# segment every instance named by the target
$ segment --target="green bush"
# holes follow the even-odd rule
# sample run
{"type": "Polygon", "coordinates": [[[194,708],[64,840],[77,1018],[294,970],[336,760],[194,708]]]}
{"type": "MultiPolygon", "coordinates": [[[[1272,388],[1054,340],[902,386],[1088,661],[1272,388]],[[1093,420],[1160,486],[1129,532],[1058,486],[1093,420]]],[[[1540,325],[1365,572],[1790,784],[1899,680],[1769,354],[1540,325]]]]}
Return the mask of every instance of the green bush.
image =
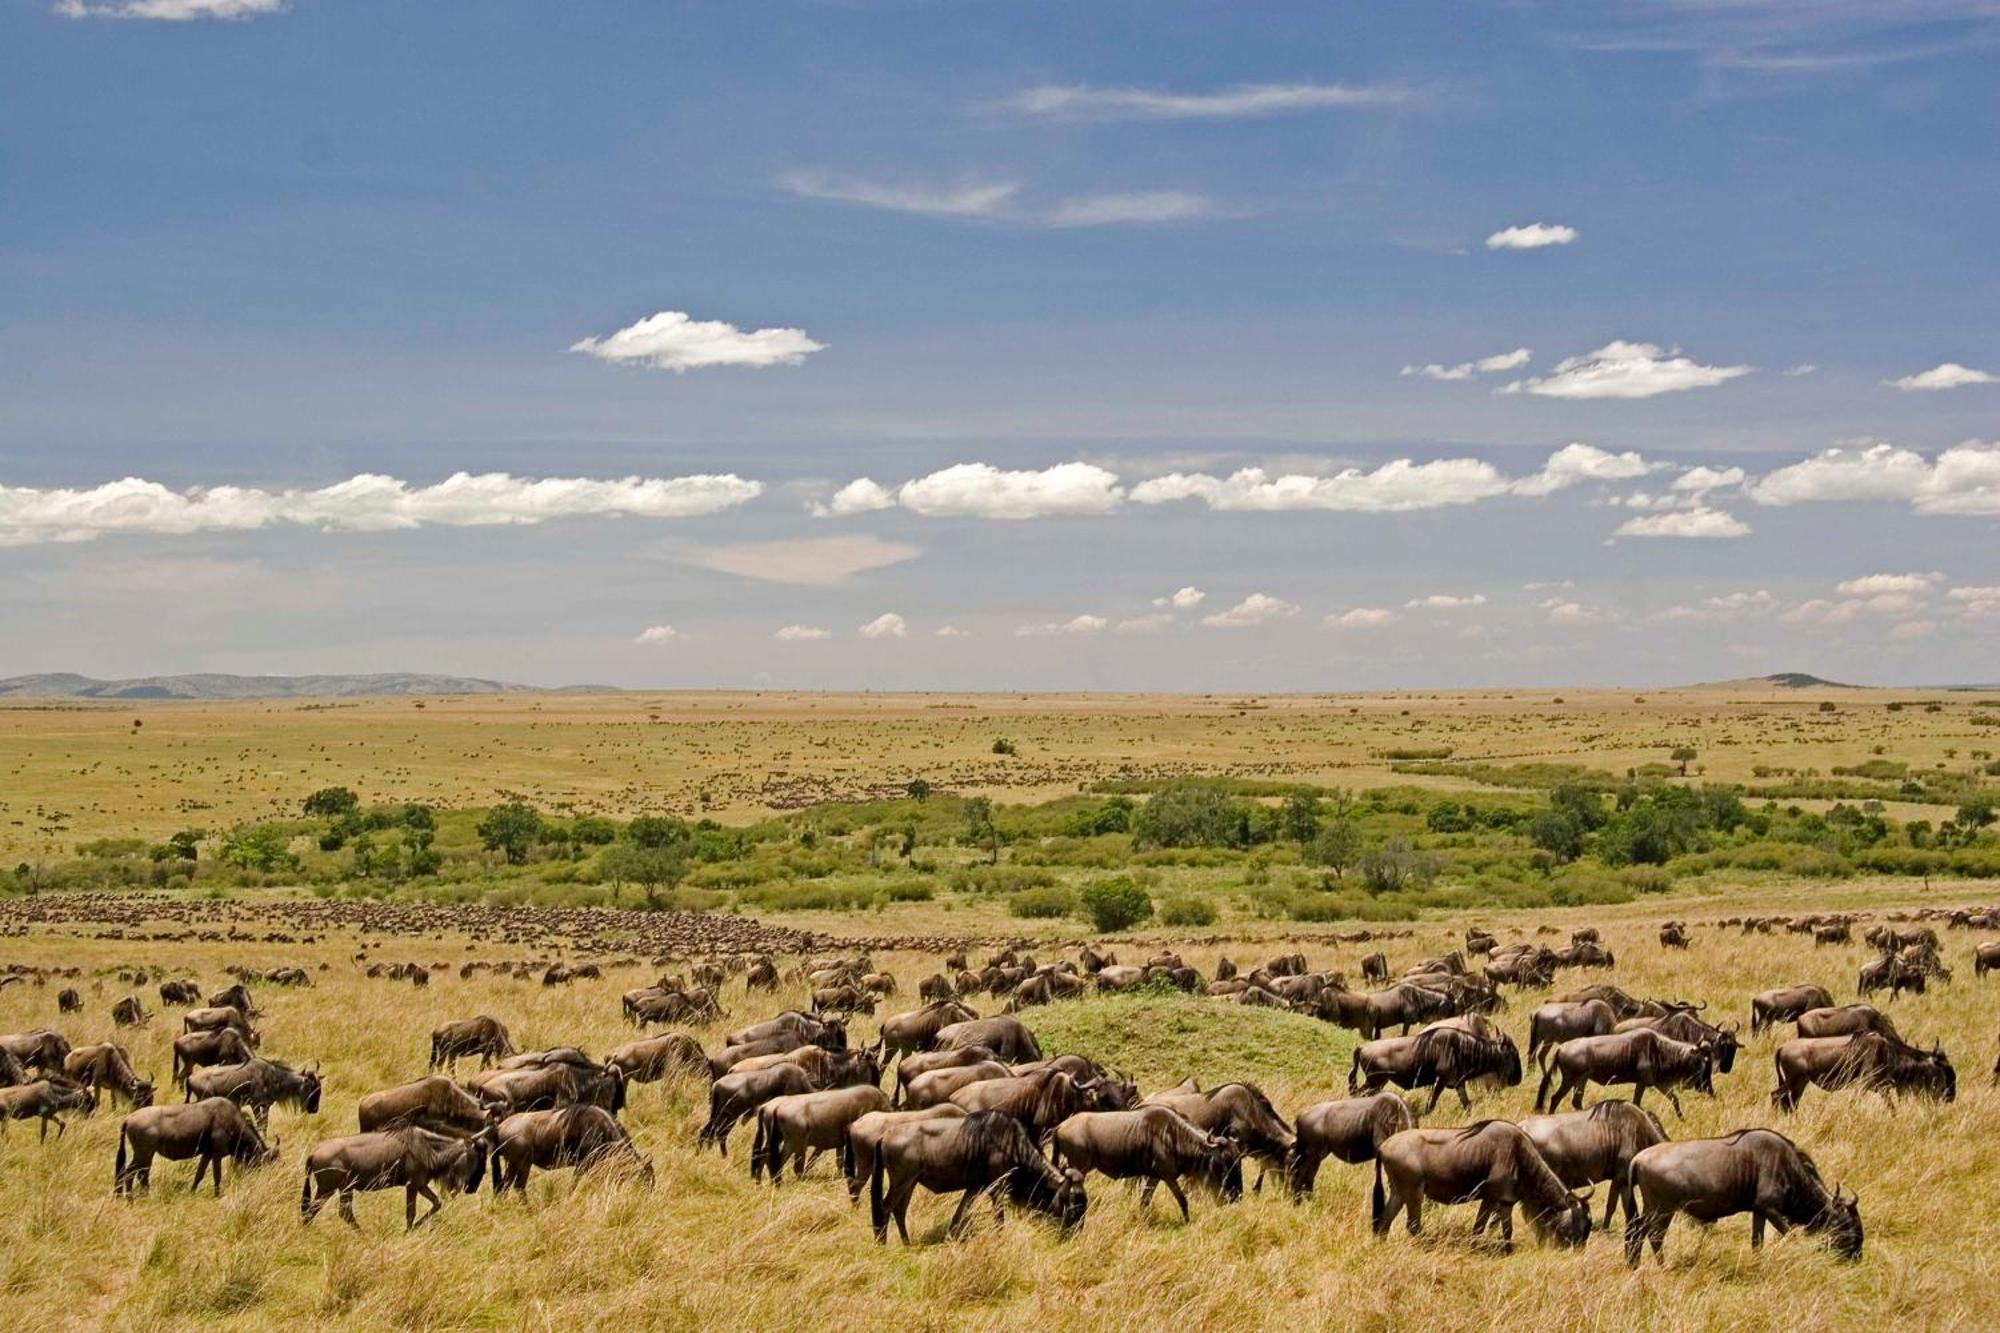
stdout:
{"type": "Polygon", "coordinates": [[[1218,917],[1218,910],[1213,901],[1203,896],[1190,894],[1172,897],[1163,902],[1159,911],[1159,918],[1163,924],[1174,926],[1190,926],[1203,927],[1213,925],[1218,917]]]}
{"type": "Polygon", "coordinates": [[[1127,877],[1118,877],[1095,882],[1083,890],[1080,901],[1084,913],[1100,933],[1113,933],[1126,929],[1151,917],[1154,911],[1152,900],[1144,889],[1127,877]]]}
{"type": "Polygon", "coordinates": [[[1013,894],[1009,900],[1010,912],[1017,917],[1032,919],[1048,919],[1064,917],[1074,913],[1078,906],[1077,896],[1070,890],[1061,886],[1029,889],[1013,894]]]}

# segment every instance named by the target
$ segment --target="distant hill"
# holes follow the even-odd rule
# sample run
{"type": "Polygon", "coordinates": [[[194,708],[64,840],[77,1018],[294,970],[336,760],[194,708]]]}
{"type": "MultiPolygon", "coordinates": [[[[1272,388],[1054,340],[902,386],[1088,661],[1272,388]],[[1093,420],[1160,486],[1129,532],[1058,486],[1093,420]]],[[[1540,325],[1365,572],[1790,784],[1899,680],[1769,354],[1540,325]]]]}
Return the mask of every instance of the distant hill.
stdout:
{"type": "Polygon", "coordinates": [[[1707,689],[1734,688],[1740,689],[1755,688],[1808,689],[1817,688],[1840,689],[1867,688],[1832,681],[1803,672],[1781,672],[1768,675],[1704,683],[1695,687],[1707,689]]]}
{"type": "Polygon", "coordinates": [[[537,688],[481,678],[415,673],[277,676],[250,676],[209,673],[103,680],[72,673],[48,673],[0,679],[0,698],[22,698],[240,700],[248,699],[513,693],[537,688]]]}

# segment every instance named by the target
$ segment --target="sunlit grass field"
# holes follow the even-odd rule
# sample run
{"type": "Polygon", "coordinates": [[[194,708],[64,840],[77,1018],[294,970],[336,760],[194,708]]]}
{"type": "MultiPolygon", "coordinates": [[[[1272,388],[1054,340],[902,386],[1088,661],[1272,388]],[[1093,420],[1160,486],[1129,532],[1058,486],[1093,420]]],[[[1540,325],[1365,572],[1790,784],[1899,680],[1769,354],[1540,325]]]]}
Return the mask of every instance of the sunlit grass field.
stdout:
{"type": "MultiPolygon", "coordinates": [[[[422,1075],[432,1025],[483,1011],[504,1019],[523,1048],[576,1042],[596,1054],[629,1037],[616,996],[652,977],[641,967],[561,988],[455,972],[465,958],[526,955],[460,940],[377,936],[372,958],[443,963],[426,990],[361,975],[354,936],[331,935],[313,945],[94,939],[90,928],[38,929],[0,941],[0,961],[85,967],[83,1015],[57,1015],[54,985],[0,988],[0,1032],[52,1023],[78,1044],[113,1037],[164,1087],[176,1011],[161,1009],[148,1029],[115,1032],[107,1012],[124,990],[108,969],[152,962],[219,988],[225,966],[329,965],[309,990],[256,989],[268,1055],[322,1065],[329,1087],[320,1115],[274,1111],[281,1161],[229,1180],[222,1200],[188,1194],[189,1164],[157,1164],[151,1198],[115,1201],[110,1188],[119,1114],[108,1109],[41,1145],[29,1124],[14,1124],[0,1147],[0,1313],[9,1327],[920,1327],[1803,1328],[2000,1326],[1992,1221],[2000,1170],[2000,1096],[1990,1086],[2000,982],[1973,979],[1968,932],[1945,937],[1954,984],[1885,1004],[1910,1041],[1942,1040],[1960,1071],[1960,1099],[1946,1106],[1813,1090],[1790,1118],[1771,1110],[1771,1050],[1790,1028],[1751,1040],[1714,1100],[1690,1094],[1684,1123],[1657,1106],[1676,1138],[1778,1124],[1860,1197],[1868,1238],[1862,1262],[1843,1266],[1801,1233],[1750,1251],[1746,1217],[1702,1233],[1682,1220],[1668,1239],[1667,1264],[1627,1273],[1616,1239],[1595,1237],[1583,1254],[1539,1248],[1525,1226],[1511,1256],[1472,1239],[1472,1208],[1428,1209],[1424,1238],[1369,1235],[1366,1170],[1327,1163],[1312,1199],[1298,1206],[1272,1185],[1230,1207],[1195,1191],[1193,1222],[1182,1226],[1164,1195],[1143,1215],[1134,1189],[1092,1178],[1089,1219],[1069,1241],[1025,1216],[997,1228],[981,1209],[966,1241],[942,1240],[949,1201],[920,1193],[911,1215],[917,1247],[877,1246],[827,1161],[777,1189],[750,1181],[744,1129],[727,1161],[693,1149],[706,1091],[693,1083],[636,1087],[625,1120],[658,1171],[657,1189],[538,1173],[525,1200],[451,1196],[437,1221],[406,1237],[398,1192],[360,1196],[358,1234],[329,1212],[307,1228],[297,1214],[303,1153],[320,1138],[350,1132],[362,1093],[422,1075]]],[[[1769,887],[1731,896],[1481,918],[1506,938],[1597,923],[1619,959],[1609,978],[1634,992],[1708,1001],[1708,1018],[1746,1015],[1748,995],[1768,985],[1815,981],[1848,1001],[1866,946],[1815,948],[1804,935],[1747,936],[1708,924],[1723,915],[1980,902],[1979,886],[1879,883],[1769,887]],[[1686,954],[1661,951],[1654,932],[1662,914],[1690,919],[1696,943],[1686,954]]],[[[1194,998],[1077,1001],[1027,1015],[1050,1050],[1077,1050],[1133,1072],[1149,1092],[1186,1076],[1258,1081],[1286,1115],[1343,1090],[1352,1036],[1303,1017],[1194,998]]],[[[1463,920],[1417,922],[1413,939],[1335,946],[1320,927],[1276,927],[1254,943],[1180,931],[1112,941],[1128,962],[1170,939],[1206,975],[1222,953],[1245,965],[1291,947],[1356,976],[1362,953],[1384,946],[1395,968],[1455,945],[1463,920]]],[[[804,1001],[798,986],[750,999],[732,978],[725,1022],[696,1031],[713,1048],[723,1030],[804,1001]]],[[[909,1007],[934,955],[877,955],[905,988],[880,1014],[909,1007]]],[[[1472,1118],[1529,1114],[1534,1077],[1519,1088],[1479,1093],[1472,1118]]],[[[1523,1045],[1532,992],[1516,998],[1502,1022],[1523,1045]]],[[[1450,1096],[1428,1124],[1467,1122],[1450,1096]]],[[[1566,972],[1563,987],[1607,978],[1566,972]]]]}

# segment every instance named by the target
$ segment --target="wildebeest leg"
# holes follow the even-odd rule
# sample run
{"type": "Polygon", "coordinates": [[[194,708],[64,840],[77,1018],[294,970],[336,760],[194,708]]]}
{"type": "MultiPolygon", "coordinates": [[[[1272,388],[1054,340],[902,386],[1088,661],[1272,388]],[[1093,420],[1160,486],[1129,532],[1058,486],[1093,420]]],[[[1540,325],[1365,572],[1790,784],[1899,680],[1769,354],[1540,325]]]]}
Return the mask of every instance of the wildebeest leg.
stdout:
{"type": "Polygon", "coordinates": [[[1760,1206],[1752,1209],[1751,1242],[1753,1249],[1760,1249],[1764,1242],[1764,1234],[1766,1222],[1766,1215],[1760,1206]]]}
{"type": "Polygon", "coordinates": [[[1513,1203],[1497,1204],[1495,1210],[1498,1218],[1501,1237],[1506,1247],[1511,1251],[1513,1244],[1513,1203]]]}
{"type": "Polygon", "coordinates": [[[911,1243],[907,1228],[906,1213],[917,1183],[916,1173],[912,1171],[892,1181],[886,1202],[886,1209],[894,1221],[901,1240],[907,1246],[911,1243]]]}
{"type": "Polygon", "coordinates": [[[1629,1176],[1615,1177],[1610,1183],[1609,1195],[1602,1229],[1609,1230],[1612,1225],[1614,1214],[1622,1198],[1624,1202],[1628,1224],[1634,1214],[1629,1176]]]}
{"type": "Polygon", "coordinates": [[[1159,1183],[1155,1178],[1147,1177],[1141,1187],[1140,1202],[1141,1211],[1150,1210],[1150,1203],[1159,1183]]]}
{"type": "MultiPolygon", "coordinates": [[[[946,1236],[955,1238],[961,1234],[971,1205],[981,1192],[979,1187],[969,1188],[963,1193],[946,1229],[946,1236]]],[[[996,1220],[998,1222],[999,1200],[996,1192],[995,1198],[996,1220]]]]}
{"type": "Polygon", "coordinates": [[[1298,1148],[1288,1170],[1293,1202],[1300,1203],[1311,1193],[1323,1155],[1315,1154],[1298,1148]]]}
{"type": "Polygon", "coordinates": [[[409,1186],[406,1190],[406,1229],[411,1229],[435,1216],[441,1210],[442,1200],[429,1186],[427,1182],[409,1186]],[[414,1219],[415,1201],[420,1196],[427,1200],[430,1206],[429,1210],[422,1219],[414,1219]]]}
{"type": "Polygon", "coordinates": [[[1179,1206],[1184,1223],[1191,1220],[1188,1201],[1177,1180],[1171,1177],[1164,1177],[1161,1181],[1179,1206]]]}
{"type": "Polygon", "coordinates": [[[1407,1228],[1408,1234],[1414,1237],[1421,1233],[1422,1194],[1420,1188],[1411,1193],[1405,1202],[1407,1228]]]}
{"type": "MultiPolygon", "coordinates": [[[[1669,1086],[1661,1085],[1660,1090],[1669,1100],[1674,1109],[1677,1120],[1684,1118],[1682,1108],[1675,1090],[1669,1086]]],[[[1635,1095],[1635,1106],[1638,1100],[1635,1095]]]]}
{"type": "Polygon", "coordinates": [[[1498,1211],[1497,1205],[1489,1199],[1482,1198],[1471,1233],[1476,1236],[1482,1234],[1489,1223],[1494,1218],[1498,1211]]]}
{"type": "Polygon", "coordinates": [[[340,1185],[338,1200],[338,1207],[341,1218],[351,1227],[359,1231],[359,1224],[353,1210],[354,1191],[351,1180],[340,1185]]]}
{"type": "MultiPolygon", "coordinates": [[[[1461,1100],[1462,1109],[1469,1111],[1473,1106],[1463,1081],[1453,1085],[1454,1089],[1461,1100]]],[[[1431,1107],[1434,1111],[1440,1089],[1434,1090],[1431,1107]]]]}

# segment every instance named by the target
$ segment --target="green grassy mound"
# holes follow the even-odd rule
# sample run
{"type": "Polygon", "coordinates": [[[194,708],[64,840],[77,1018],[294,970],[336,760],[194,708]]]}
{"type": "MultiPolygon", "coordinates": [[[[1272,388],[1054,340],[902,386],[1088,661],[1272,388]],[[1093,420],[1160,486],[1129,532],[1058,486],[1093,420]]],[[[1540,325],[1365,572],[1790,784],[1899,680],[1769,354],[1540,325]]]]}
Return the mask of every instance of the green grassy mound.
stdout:
{"type": "Polygon", "coordinates": [[[1224,1081],[1241,1080],[1302,1088],[1329,1088],[1344,1082],[1356,1035],[1303,1015],[1195,997],[1152,995],[1140,997],[1106,996],[1058,1003],[1022,1014],[1046,1054],[1075,1052],[1135,1076],[1147,1091],[1170,1085],[1191,1074],[1205,1087],[1224,1081]]]}

